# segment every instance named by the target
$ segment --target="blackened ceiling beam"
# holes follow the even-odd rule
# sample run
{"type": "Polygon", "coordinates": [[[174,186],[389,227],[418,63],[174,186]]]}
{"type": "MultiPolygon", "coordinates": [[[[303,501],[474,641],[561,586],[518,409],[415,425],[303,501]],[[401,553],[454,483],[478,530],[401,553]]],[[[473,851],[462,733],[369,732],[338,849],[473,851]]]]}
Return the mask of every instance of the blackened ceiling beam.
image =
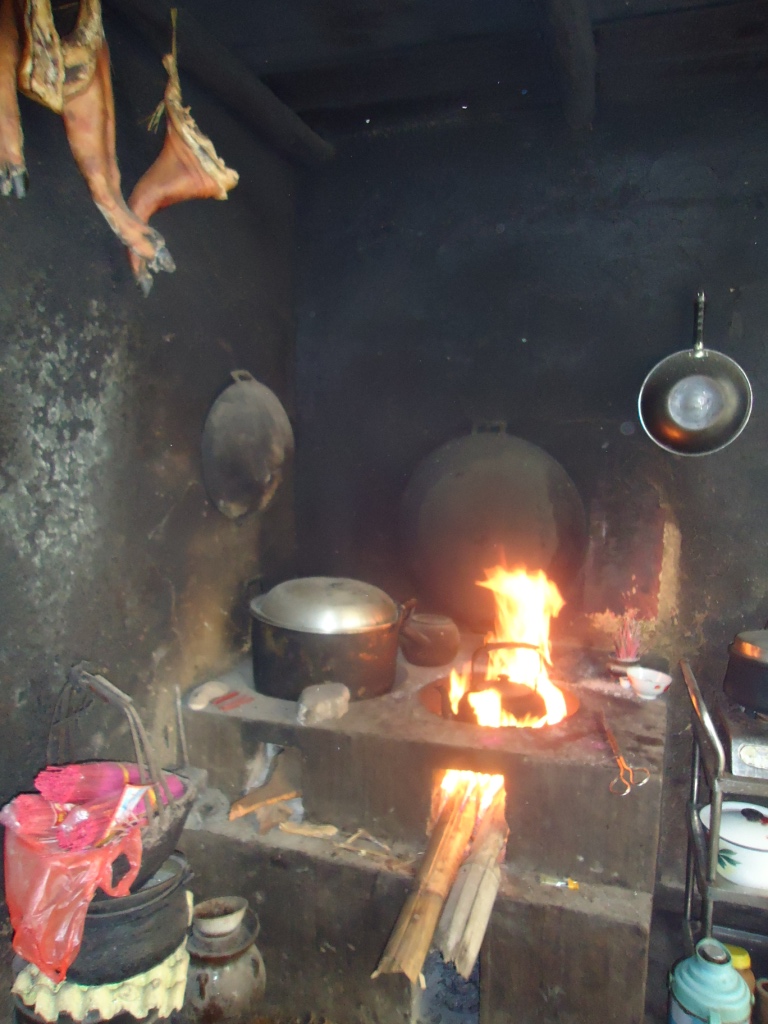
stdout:
{"type": "MultiPolygon", "coordinates": [[[[244,63],[198,24],[194,17],[182,10],[179,14],[177,25],[178,61],[180,68],[191,75],[215,97],[235,113],[260,136],[270,143],[285,157],[303,164],[316,164],[334,156],[334,147],[306,125],[298,115],[275,96],[244,63]]],[[[105,0],[107,6],[123,16],[125,20],[141,31],[161,54],[169,51],[171,18],[170,13],[171,4],[164,0],[105,0]]]]}
{"type": "Polygon", "coordinates": [[[265,76],[266,81],[279,97],[305,117],[315,112],[349,109],[366,111],[382,105],[445,102],[472,112],[478,103],[501,107],[537,105],[559,102],[554,83],[554,70],[546,25],[542,31],[522,38],[500,34],[434,42],[356,60],[300,71],[265,76]]]}
{"type": "Polygon", "coordinates": [[[554,33],[554,47],[563,93],[563,106],[567,123],[575,130],[587,129],[593,122],[595,111],[597,55],[592,27],[586,0],[544,0],[547,14],[554,33]]]}

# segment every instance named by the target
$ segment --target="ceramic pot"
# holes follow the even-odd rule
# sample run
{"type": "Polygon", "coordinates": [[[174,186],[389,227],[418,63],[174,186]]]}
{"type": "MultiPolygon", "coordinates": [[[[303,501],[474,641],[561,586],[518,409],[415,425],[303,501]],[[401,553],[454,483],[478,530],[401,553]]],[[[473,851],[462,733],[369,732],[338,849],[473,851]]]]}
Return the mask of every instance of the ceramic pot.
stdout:
{"type": "MultiPolygon", "coordinates": [[[[768,808],[759,805],[734,801],[723,801],[717,858],[718,862],[717,873],[734,884],[755,889],[768,890],[768,808]]],[[[699,811],[702,824],[709,832],[711,808],[708,804],[699,811]]]]}
{"type": "MultiPolygon", "coordinates": [[[[257,916],[247,908],[241,922],[230,931],[217,935],[205,934],[200,928],[200,919],[193,918],[192,933],[188,941],[190,961],[185,1001],[178,1018],[179,1024],[204,1024],[216,1020],[225,1021],[229,1024],[252,1024],[257,1015],[256,1009],[264,994],[266,983],[266,974],[262,957],[255,943],[259,928],[257,916]]],[[[210,930],[210,901],[208,901],[204,926],[210,930]]]]}
{"type": "Polygon", "coordinates": [[[453,661],[459,651],[460,635],[457,625],[449,617],[435,614],[413,612],[403,626],[400,637],[400,646],[406,660],[412,664],[423,667],[434,667],[448,664],[453,661]]]}

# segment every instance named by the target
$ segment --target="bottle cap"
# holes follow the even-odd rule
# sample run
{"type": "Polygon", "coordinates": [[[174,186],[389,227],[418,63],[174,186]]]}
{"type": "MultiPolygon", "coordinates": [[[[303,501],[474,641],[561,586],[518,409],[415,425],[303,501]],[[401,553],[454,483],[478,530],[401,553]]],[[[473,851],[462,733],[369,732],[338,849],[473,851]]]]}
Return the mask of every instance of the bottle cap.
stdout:
{"type": "Polygon", "coordinates": [[[731,955],[732,965],[736,970],[747,970],[751,968],[751,958],[749,952],[742,947],[725,943],[725,945],[731,955]]]}

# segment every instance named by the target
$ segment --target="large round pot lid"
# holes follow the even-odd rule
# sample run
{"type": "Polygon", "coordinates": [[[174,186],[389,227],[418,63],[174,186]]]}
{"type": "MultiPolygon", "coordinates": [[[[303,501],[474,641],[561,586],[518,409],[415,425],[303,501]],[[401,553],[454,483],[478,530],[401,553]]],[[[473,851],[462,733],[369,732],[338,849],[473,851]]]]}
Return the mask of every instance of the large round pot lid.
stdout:
{"type": "Polygon", "coordinates": [[[738,634],[731,645],[731,651],[747,659],[759,662],[768,665],[768,630],[756,630],[744,631],[738,634]]]}
{"type": "Polygon", "coordinates": [[[385,592],[370,584],[348,578],[306,577],[287,581],[251,601],[250,610],[253,617],[270,625],[313,634],[353,634],[393,625],[399,618],[399,607],[385,592]]]}

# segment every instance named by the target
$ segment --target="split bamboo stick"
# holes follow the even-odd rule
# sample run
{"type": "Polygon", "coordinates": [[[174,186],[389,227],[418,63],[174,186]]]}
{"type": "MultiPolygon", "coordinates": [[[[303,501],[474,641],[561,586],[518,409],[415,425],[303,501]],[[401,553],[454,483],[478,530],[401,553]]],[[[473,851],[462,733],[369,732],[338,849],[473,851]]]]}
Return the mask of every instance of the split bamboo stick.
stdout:
{"type": "Polygon", "coordinates": [[[458,972],[465,978],[469,978],[476,962],[500,885],[501,873],[499,862],[506,844],[509,830],[504,815],[504,793],[503,788],[497,795],[482,819],[475,839],[466,861],[461,867],[446,903],[436,934],[436,944],[446,961],[453,961],[458,972]]]}
{"type": "Polygon", "coordinates": [[[447,799],[434,827],[426,852],[418,870],[415,889],[407,898],[380,962],[372,978],[381,974],[402,972],[413,984],[419,978],[445,901],[455,879],[476,822],[478,807],[477,787],[471,782],[463,781],[447,799]]]}

